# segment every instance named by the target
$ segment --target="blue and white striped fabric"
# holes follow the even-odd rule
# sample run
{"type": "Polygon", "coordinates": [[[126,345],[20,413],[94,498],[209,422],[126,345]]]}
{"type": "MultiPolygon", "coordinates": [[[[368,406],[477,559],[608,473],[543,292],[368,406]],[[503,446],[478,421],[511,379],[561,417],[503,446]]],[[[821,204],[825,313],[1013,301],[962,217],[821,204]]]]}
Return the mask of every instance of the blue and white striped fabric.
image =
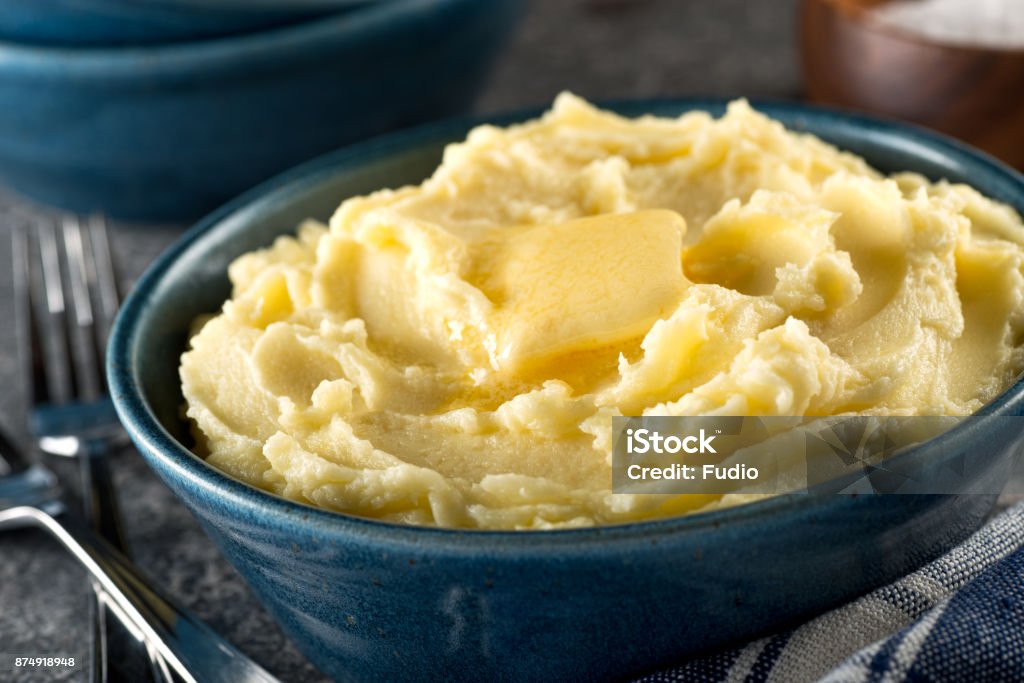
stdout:
{"type": "Polygon", "coordinates": [[[744,647],[695,660],[684,665],[643,678],[641,683],[760,683],[816,681],[843,683],[914,681],[943,682],[1005,681],[1024,682],[1024,502],[998,515],[972,537],[942,557],[898,581],[789,631],[753,642],[744,647]]]}

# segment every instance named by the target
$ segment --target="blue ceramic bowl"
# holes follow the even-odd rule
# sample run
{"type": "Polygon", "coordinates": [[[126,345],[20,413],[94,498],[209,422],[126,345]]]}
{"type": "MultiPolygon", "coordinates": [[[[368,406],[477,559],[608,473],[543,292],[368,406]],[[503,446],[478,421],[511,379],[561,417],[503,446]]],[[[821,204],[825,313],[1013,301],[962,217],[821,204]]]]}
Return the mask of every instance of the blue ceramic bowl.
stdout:
{"type": "MultiPolygon", "coordinates": [[[[190,509],[301,650],[326,674],[343,681],[422,680],[595,680],[624,677],[660,667],[697,652],[743,640],[809,617],[891,580],[943,552],[978,528],[989,512],[1020,435],[1016,420],[996,419],[1024,411],[1024,383],[1019,382],[985,408],[983,415],[902,456],[927,465],[969,455],[968,485],[989,495],[783,496],[727,510],[622,526],[542,532],[487,532],[401,526],[323,511],[282,499],[226,477],[189,451],[177,370],[191,320],[218,309],[229,293],[226,264],[241,253],[264,246],[308,216],[326,219],[342,198],[384,187],[418,182],[438,164],[445,143],[461,138],[473,122],[455,121],[380,138],[327,156],[272,181],[206,218],[153,265],[127,300],[116,325],[107,361],[115,406],[144,458],[190,509]]],[[[809,131],[865,157],[883,171],[912,170],[967,183],[1024,211],[1024,178],[983,155],[926,131],[803,106],[768,104],[759,108],[794,129],[809,131]]],[[[625,113],[674,115],[696,108],[722,113],[721,101],[637,102],[615,108],[625,113]]]]}
{"type": "Polygon", "coordinates": [[[373,0],[256,0],[252,3],[238,0],[4,0],[0,4],[0,40],[26,44],[60,46],[88,46],[162,43],[200,39],[246,32],[296,22],[373,0]]]}
{"type": "Polygon", "coordinates": [[[331,149],[391,129],[466,110],[502,41],[519,15],[524,0],[384,0],[369,7],[284,28],[228,38],[152,48],[84,49],[29,48],[0,42],[0,181],[39,201],[82,212],[101,210],[117,218],[154,221],[184,220],[196,217],[274,174],[331,149]]]}

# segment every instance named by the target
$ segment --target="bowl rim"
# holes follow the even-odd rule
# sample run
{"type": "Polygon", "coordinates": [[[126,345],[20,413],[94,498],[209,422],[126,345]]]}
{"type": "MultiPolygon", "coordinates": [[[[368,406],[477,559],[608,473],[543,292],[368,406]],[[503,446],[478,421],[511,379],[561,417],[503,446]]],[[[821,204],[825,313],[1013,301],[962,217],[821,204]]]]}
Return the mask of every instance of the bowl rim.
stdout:
{"type": "Polygon", "coordinates": [[[0,41],[0,70],[6,77],[17,76],[36,78],[43,76],[70,81],[91,78],[106,79],[122,77],[138,80],[159,75],[180,76],[191,71],[202,71],[233,66],[251,69],[264,65],[279,66],[290,58],[304,55],[322,45],[335,47],[374,40],[379,33],[389,33],[420,24],[425,17],[443,21],[445,13],[460,5],[473,6],[476,0],[376,0],[347,12],[335,12],[272,28],[201,39],[163,43],[123,46],[50,46],[0,41]]]}
{"type": "Polygon", "coordinates": [[[314,11],[325,12],[384,3],[394,0],[128,0],[129,3],[139,4],[140,1],[162,7],[180,7],[187,10],[229,9],[233,11],[281,11],[290,12],[294,9],[303,12],[314,11]]]}
{"type": "MultiPolygon", "coordinates": [[[[150,4],[163,8],[177,7],[186,11],[225,10],[244,12],[250,11],[315,12],[327,12],[388,2],[393,0],[141,0],[141,4],[150,4]]],[[[127,0],[128,4],[140,4],[140,0],[127,0]]]]}
{"type": "MultiPolygon", "coordinates": [[[[402,524],[334,511],[287,499],[233,478],[211,465],[171,436],[151,411],[138,380],[138,322],[161,278],[193,244],[231,219],[287,201],[288,196],[339,172],[442,137],[454,143],[471,128],[481,124],[506,125],[531,119],[544,112],[547,107],[534,107],[501,114],[450,118],[371,138],[313,159],[264,182],[217,209],[190,228],[152,262],[126,297],[111,332],[106,358],[106,369],[111,397],[123,425],[153,470],[165,469],[203,491],[204,496],[232,509],[233,515],[257,515],[264,526],[280,528],[311,524],[317,532],[347,538],[372,538],[375,543],[404,548],[419,547],[424,543],[457,555],[479,551],[481,543],[489,543],[488,550],[495,553],[572,554],[610,542],[645,544],[654,543],[653,537],[727,530],[742,523],[786,513],[814,512],[823,497],[801,493],[781,494],[741,505],[655,519],[589,527],[533,530],[474,529],[402,524]]],[[[751,106],[772,118],[782,116],[805,123],[810,119],[853,128],[869,138],[879,134],[911,143],[918,152],[941,152],[968,166],[981,169],[1000,180],[1000,190],[1020,197],[1013,205],[1019,212],[1024,204],[1024,176],[998,160],[955,139],[915,125],[830,107],[768,99],[751,99],[751,106]]],[[[601,101],[598,106],[633,117],[647,112],[661,117],[668,108],[680,115],[692,111],[723,110],[730,98],[677,97],[601,101]]],[[[1024,373],[972,416],[994,416],[1000,413],[1024,414],[1024,373]]],[[[981,421],[965,420],[945,433],[907,450],[909,455],[938,442],[967,439],[981,421]]],[[[842,505],[855,505],[874,496],[839,495],[842,505]]]]}

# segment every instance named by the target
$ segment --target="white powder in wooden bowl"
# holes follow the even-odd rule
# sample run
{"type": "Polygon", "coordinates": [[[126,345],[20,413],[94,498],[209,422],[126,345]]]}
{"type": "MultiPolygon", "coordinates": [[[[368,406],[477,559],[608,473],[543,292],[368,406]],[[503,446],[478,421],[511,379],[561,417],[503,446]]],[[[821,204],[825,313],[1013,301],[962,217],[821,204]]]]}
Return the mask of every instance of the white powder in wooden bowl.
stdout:
{"type": "Polygon", "coordinates": [[[875,16],[887,25],[943,43],[989,47],[1014,50],[1024,49],[1024,0],[896,0],[878,6],[874,11],[875,16]]]}

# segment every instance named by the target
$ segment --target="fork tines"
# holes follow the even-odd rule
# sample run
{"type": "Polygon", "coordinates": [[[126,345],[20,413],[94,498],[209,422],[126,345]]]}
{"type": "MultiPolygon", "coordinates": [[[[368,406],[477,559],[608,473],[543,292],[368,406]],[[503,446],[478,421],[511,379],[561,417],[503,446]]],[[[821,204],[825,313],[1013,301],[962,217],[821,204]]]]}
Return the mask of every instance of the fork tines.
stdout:
{"type": "Polygon", "coordinates": [[[91,403],[101,399],[106,389],[103,367],[103,354],[119,299],[106,221],[98,215],[85,222],[72,214],[57,218],[37,216],[26,219],[22,228],[13,231],[14,282],[19,342],[31,374],[27,386],[31,387],[33,404],[91,403]]]}

